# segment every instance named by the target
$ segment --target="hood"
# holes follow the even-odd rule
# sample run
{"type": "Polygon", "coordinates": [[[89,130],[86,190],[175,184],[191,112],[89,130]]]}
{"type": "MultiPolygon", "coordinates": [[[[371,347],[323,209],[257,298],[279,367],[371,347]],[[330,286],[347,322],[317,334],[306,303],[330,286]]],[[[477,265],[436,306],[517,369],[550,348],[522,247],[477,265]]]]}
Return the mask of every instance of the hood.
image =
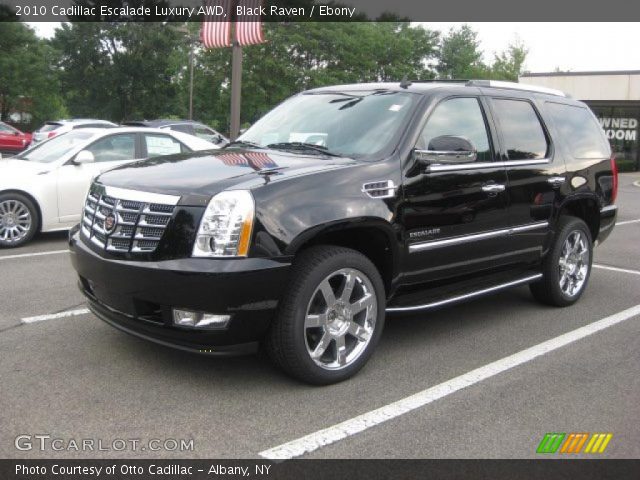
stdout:
{"type": "Polygon", "coordinates": [[[0,182],[5,183],[8,181],[21,180],[27,175],[33,175],[50,171],[53,165],[44,163],[34,162],[22,160],[16,160],[9,158],[0,160],[0,182]]]}
{"type": "Polygon", "coordinates": [[[175,195],[213,195],[225,189],[241,184],[243,188],[252,188],[269,182],[273,183],[287,178],[354,165],[355,161],[348,158],[311,155],[270,150],[244,149],[227,149],[159,157],[128,164],[118,167],[99,176],[96,181],[104,185],[148,192],[175,195]],[[265,175],[264,170],[276,169],[277,174],[265,175]]]}

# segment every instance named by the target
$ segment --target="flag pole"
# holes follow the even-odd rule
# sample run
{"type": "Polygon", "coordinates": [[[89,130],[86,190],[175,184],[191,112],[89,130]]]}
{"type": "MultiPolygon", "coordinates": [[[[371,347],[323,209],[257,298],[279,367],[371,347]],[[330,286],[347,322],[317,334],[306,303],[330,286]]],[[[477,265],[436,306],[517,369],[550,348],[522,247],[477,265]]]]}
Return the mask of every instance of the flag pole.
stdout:
{"type": "Polygon", "coordinates": [[[239,44],[237,37],[237,23],[234,29],[234,37],[232,49],[232,67],[231,90],[231,111],[230,140],[232,141],[236,140],[239,135],[240,127],[241,95],[242,71],[242,63],[243,57],[242,52],[242,48],[239,44]]]}

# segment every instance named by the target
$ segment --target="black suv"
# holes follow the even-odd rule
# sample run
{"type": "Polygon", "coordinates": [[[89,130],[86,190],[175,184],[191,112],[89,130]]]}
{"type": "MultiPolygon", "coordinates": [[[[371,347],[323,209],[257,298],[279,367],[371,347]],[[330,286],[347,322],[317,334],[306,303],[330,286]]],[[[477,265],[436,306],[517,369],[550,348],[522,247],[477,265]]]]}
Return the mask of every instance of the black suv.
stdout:
{"type": "Polygon", "coordinates": [[[386,314],[417,313],[526,283],[537,300],[561,307],[577,302],[588,282],[595,245],[611,234],[616,218],[617,171],[607,141],[592,112],[582,103],[553,90],[487,81],[415,83],[406,82],[336,86],[302,92],[278,106],[225,149],[155,158],[123,166],[98,176],[89,190],[81,224],[70,233],[71,258],[93,313],[122,331],[171,347],[211,355],[254,351],[260,344],[276,364],[292,375],[310,383],[325,384],[349,378],[366,363],[380,338],[386,314]]]}

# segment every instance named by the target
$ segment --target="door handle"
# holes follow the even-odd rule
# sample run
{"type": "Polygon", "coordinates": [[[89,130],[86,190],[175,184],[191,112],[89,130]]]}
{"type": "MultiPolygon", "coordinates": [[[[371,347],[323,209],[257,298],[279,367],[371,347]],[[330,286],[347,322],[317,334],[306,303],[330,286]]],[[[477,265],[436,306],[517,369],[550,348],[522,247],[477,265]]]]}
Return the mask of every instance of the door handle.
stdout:
{"type": "Polygon", "coordinates": [[[564,177],[559,176],[555,177],[551,177],[546,181],[554,187],[552,188],[557,188],[561,186],[566,180],[566,178],[564,177]]]}
{"type": "Polygon", "coordinates": [[[482,191],[485,192],[490,193],[494,193],[503,192],[505,189],[505,185],[501,184],[487,184],[482,186],[482,191]]]}

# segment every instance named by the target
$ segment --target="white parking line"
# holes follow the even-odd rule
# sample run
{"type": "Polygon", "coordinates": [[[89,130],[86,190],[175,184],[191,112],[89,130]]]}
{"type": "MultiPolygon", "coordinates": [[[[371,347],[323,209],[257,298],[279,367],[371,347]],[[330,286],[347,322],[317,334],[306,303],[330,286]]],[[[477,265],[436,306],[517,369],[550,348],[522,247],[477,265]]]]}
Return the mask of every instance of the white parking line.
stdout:
{"type": "Polygon", "coordinates": [[[530,361],[538,357],[570,344],[640,314],[640,304],[623,311],[554,338],[466,373],[445,382],[369,412],[363,414],[336,425],[320,430],[303,437],[263,451],[258,454],[262,457],[275,460],[284,460],[294,458],[334,443],[424,406],[458,391],[530,361]]]}
{"type": "Polygon", "coordinates": [[[631,220],[618,222],[617,221],[616,226],[626,225],[627,224],[636,223],[640,222],[640,219],[634,219],[636,220],[631,220]]]}
{"type": "Polygon", "coordinates": [[[593,267],[596,268],[613,271],[617,272],[626,273],[637,275],[640,275],[640,271],[628,269],[626,269],[604,265],[598,264],[593,264],[593,267]]]}
{"type": "Polygon", "coordinates": [[[54,250],[56,251],[36,252],[32,253],[20,254],[0,256],[0,261],[3,260],[22,258],[37,256],[51,255],[58,254],[67,253],[69,250],[54,250]]]}
{"type": "Polygon", "coordinates": [[[58,319],[67,317],[76,316],[87,314],[91,311],[86,308],[82,309],[64,311],[59,313],[42,315],[22,318],[20,323],[26,324],[44,321],[58,319]]]}

